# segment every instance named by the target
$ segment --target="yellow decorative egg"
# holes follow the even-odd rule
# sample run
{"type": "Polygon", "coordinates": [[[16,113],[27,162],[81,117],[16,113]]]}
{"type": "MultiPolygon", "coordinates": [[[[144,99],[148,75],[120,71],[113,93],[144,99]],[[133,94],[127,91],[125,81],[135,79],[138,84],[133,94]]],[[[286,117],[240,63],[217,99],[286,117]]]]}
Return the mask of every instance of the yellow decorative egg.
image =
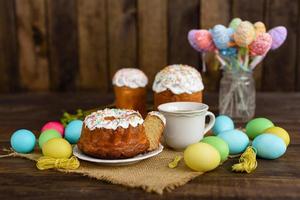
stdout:
{"type": "Polygon", "coordinates": [[[266,28],[264,23],[259,21],[255,23],[254,22],[254,26],[256,34],[257,35],[260,33],[266,33],[266,28]]]}
{"type": "Polygon", "coordinates": [[[254,42],[255,36],[255,29],[253,25],[248,21],[244,21],[240,23],[237,28],[236,31],[233,36],[234,40],[238,46],[243,47],[247,47],[253,40],[254,42]]]}
{"type": "Polygon", "coordinates": [[[286,146],[288,146],[290,142],[290,137],[287,131],[284,129],[280,127],[274,126],[276,127],[273,127],[269,128],[264,131],[266,133],[268,133],[276,135],[282,139],[283,139],[284,143],[285,141],[286,146]]]}
{"type": "Polygon", "coordinates": [[[42,152],[44,156],[47,156],[55,158],[69,158],[72,154],[72,147],[68,141],[62,138],[55,138],[48,140],[42,147],[42,152]]]}
{"type": "Polygon", "coordinates": [[[219,165],[221,160],[219,152],[212,146],[208,144],[200,142],[198,143],[192,144],[187,147],[184,152],[184,160],[186,165],[193,170],[198,171],[204,172],[209,171],[214,169],[219,165]]]}

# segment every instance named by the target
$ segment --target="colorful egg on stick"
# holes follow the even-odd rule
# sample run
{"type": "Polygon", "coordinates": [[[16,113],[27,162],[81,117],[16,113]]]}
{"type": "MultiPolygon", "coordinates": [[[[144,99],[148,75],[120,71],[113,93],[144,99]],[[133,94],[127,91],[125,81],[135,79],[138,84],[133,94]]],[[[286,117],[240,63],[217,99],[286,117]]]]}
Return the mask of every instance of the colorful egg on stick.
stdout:
{"type": "Polygon", "coordinates": [[[261,33],[266,33],[266,28],[264,23],[259,21],[259,22],[254,23],[254,26],[256,34],[257,35],[261,33]]]}
{"type": "Polygon", "coordinates": [[[34,148],[36,143],[36,139],[34,134],[30,131],[25,129],[21,129],[14,132],[11,137],[10,140],[11,145],[14,150],[19,153],[28,153],[32,152],[34,148]]]}
{"type": "Polygon", "coordinates": [[[232,19],[229,25],[229,27],[233,29],[234,30],[236,30],[239,25],[242,21],[240,18],[236,18],[232,19]]]}
{"type": "Polygon", "coordinates": [[[255,40],[249,45],[250,55],[253,56],[259,56],[264,55],[270,50],[272,43],[272,37],[267,33],[262,33],[258,34],[255,40]]]}
{"type": "Polygon", "coordinates": [[[282,26],[277,26],[279,27],[276,27],[268,31],[269,35],[270,34],[272,38],[272,42],[271,49],[274,50],[278,48],[283,44],[287,37],[287,30],[286,28],[282,26]]]}
{"type": "Polygon", "coordinates": [[[64,134],[64,127],[60,122],[52,121],[50,122],[48,122],[42,127],[41,132],[45,131],[46,130],[52,129],[58,131],[62,136],[63,138],[64,134]]]}
{"type": "Polygon", "coordinates": [[[232,32],[228,30],[225,26],[218,24],[220,25],[215,25],[211,31],[212,36],[213,40],[213,41],[215,45],[218,49],[223,49],[227,48],[229,43],[231,40],[231,36],[232,32]]]}
{"type": "Polygon", "coordinates": [[[255,30],[253,25],[248,21],[242,21],[237,28],[235,33],[233,35],[234,40],[237,45],[241,47],[247,47],[250,43],[254,41],[255,37],[255,30]]]}
{"type": "Polygon", "coordinates": [[[252,145],[256,150],[259,157],[267,159],[276,159],[283,155],[285,153],[286,149],[286,145],[283,140],[279,137],[275,135],[265,133],[258,136],[253,140],[252,145]]]}
{"type": "Polygon", "coordinates": [[[194,49],[200,52],[207,52],[214,51],[216,48],[213,42],[211,33],[209,31],[201,29],[202,30],[191,30],[188,35],[188,38],[189,42],[194,49]]]}

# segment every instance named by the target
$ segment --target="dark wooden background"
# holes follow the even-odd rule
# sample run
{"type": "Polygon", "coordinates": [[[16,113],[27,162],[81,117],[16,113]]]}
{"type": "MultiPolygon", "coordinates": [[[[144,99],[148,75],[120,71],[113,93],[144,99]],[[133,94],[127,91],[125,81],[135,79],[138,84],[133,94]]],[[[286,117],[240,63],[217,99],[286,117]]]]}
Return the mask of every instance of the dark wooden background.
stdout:
{"type": "MultiPolygon", "coordinates": [[[[0,92],[42,91],[69,91],[88,90],[111,91],[111,77],[118,68],[125,67],[137,67],[143,70],[152,80],[156,72],[167,64],[182,63],[191,65],[201,69],[201,57],[189,45],[186,38],[188,30],[201,27],[208,28],[218,23],[227,24],[232,17],[240,17],[254,22],[258,20],[264,21],[269,28],[282,24],[288,28],[288,38],[285,44],[279,49],[269,54],[263,64],[256,69],[255,74],[257,89],[264,91],[300,91],[300,1],[296,0],[165,0],[0,0],[0,92]]],[[[203,75],[207,90],[217,90],[220,73],[217,69],[217,65],[212,56],[208,56],[209,70],[203,75]]]]}

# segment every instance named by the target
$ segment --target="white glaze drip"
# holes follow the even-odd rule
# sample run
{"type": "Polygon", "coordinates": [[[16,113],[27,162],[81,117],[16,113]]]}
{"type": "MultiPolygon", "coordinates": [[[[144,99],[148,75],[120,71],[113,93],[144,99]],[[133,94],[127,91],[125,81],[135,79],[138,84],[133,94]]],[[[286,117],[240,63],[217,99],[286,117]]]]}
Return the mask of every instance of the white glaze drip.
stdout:
{"type": "Polygon", "coordinates": [[[165,126],[166,124],[166,118],[163,116],[164,115],[157,111],[152,111],[147,114],[151,115],[156,116],[162,121],[165,126]]]}
{"type": "Polygon", "coordinates": [[[125,68],[118,70],[115,74],[113,78],[113,85],[120,87],[127,86],[125,87],[135,88],[144,87],[146,86],[148,82],[148,78],[147,77],[141,70],[134,68],[125,68]]]}
{"type": "Polygon", "coordinates": [[[171,90],[172,93],[177,94],[187,93],[188,94],[193,94],[191,93],[202,91],[204,88],[202,80],[201,75],[195,68],[185,65],[175,64],[177,65],[171,65],[166,67],[159,72],[155,77],[155,78],[152,89],[157,93],[163,92],[164,91],[168,89],[171,90]]]}
{"type": "Polygon", "coordinates": [[[132,127],[136,127],[144,122],[142,116],[137,111],[124,109],[106,109],[97,111],[92,113],[85,118],[84,122],[85,126],[91,130],[93,130],[97,128],[101,128],[110,129],[116,130],[118,127],[127,128],[128,128],[130,124],[132,127]],[[110,117],[112,117],[115,119],[106,119],[110,117]]]}

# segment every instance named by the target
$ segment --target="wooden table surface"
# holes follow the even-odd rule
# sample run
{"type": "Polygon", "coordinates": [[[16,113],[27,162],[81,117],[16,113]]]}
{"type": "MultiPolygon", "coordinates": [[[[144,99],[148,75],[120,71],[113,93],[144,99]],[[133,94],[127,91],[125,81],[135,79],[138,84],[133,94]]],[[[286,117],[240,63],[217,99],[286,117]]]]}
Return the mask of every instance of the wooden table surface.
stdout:
{"type": "MultiPolygon", "coordinates": [[[[277,125],[287,129],[291,137],[291,143],[285,155],[277,160],[258,160],[258,167],[254,173],[248,174],[231,173],[231,165],[237,162],[237,159],[231,159],[215,170],[198,177],[187,184],[163,195],[151,194],[145,192],[140,189],[130,189],[119,185],[115,185],[74,174],[65,174],[52,170],[40,171],[35,168],[35,163],[21,158],[0,158],[0,199],[12,199],[16,198],[27,199],[97,199],[101,198],[110,199],[273,199],[300,199],[300,93],[258,93],[257,98],[257,110],[256,115],[269,118],[277,125]]],[[[43,93],[35,94],[0,95],[0,148],[9,147],[9,139],[12,132],[17,129],[24,128],[35,130],[39,130],[46,121],[59,119],[63,110],[71,111],[79,108],[88,109],[113,102],[113,95],[90,93],[69,94],[63,93],[43,93]]],[[[210,94],[205,96],[205,102],[217,113],[217,94],[210,94]]]]}

